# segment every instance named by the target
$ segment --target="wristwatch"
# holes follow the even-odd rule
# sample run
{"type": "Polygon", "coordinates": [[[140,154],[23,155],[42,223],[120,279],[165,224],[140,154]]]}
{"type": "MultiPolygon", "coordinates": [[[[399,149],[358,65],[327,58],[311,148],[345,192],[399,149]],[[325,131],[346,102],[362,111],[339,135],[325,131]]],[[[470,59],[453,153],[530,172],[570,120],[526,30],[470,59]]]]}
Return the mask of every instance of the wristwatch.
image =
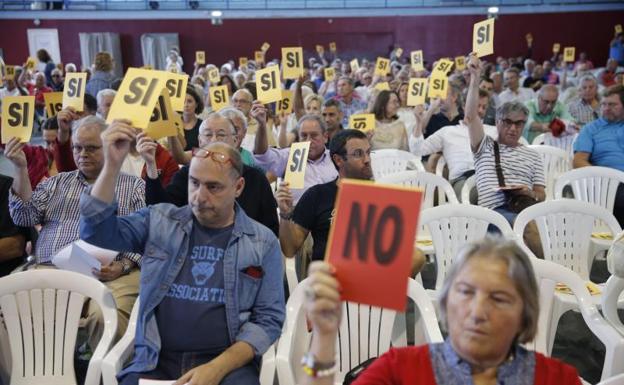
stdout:
{"type": "Polygon", "coordinates": [[[121,261],[122,267],[122,271],[121,275],[128,275],[131,271],[133,267],[133,266],[132,262],[127,260],[123,260],[121,261]]]}
{"type": "Polygon", "coordinates": [[[292,219],[293,213],[292,211],[286,214],[280,211],[279,215],[281,219],[288,220],[292,219]]]}
{"type": "Polygon", "coordinates": [[[315,356],[310,352],[308,352],[302,356],[301,362],[302,368],[305,374],[313,378],[326,377],[330,376],[334,374],[338,371],[338,367],[335,361],[328,363],[324,363],[318,362],[315,356]]]}

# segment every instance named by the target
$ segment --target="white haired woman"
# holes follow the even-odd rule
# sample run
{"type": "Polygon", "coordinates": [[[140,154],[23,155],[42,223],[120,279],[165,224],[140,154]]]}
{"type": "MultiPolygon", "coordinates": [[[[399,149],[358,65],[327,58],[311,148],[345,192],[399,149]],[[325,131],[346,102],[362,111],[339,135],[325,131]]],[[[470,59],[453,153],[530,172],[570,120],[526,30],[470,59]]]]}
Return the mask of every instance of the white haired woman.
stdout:
{"type": "MultiPolygon", "coordinates": [[[[530,261],[514,242],[499,239],[488,238],[465,247],[452,267],[441,290],[440,303],[442,318],[448,332],[446,342],[413,347],[392,349],[377,359],[359,375],[354,384],[425,384],[429,385],[470,384],[581,384],[576,369],[559,361],[525,349],[520,344],[531,341],[535,336],[539,311],[537,283],[530,261]]],[[[340,286],[333,274],[332,266],[318,261],[310,266],[306,303],[307,315],[313,327],[313,337],[304,368],[303,384],[333,384],[334,347],[340,320],[340,286]]]]}

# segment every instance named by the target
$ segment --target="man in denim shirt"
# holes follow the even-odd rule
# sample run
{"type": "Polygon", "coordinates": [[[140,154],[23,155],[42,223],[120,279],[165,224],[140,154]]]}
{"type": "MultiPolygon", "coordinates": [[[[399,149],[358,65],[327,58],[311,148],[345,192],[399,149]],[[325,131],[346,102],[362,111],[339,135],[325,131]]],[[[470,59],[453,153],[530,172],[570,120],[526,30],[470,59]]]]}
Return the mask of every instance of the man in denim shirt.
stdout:
{"type": "Polygon", "coordinates": [[[258,359],[279,336],[284,318],[283,271],[279,243],[271,231],[248,217],[234,200],[243,191],[242,162],[239,152],[225,143],[213,143],[196,152],[190,163],[188,205],[183,207],[166,204],[153,205],[126,217],[115,217],[116,206],[113,185],[136,132],[127,120],[116,120],[102,135],[105,148],[105,166],[92,188],[81,199],[81,237],[88,242],[119,250],[131,250],[143,254],[140,290],[140,303],[135,340],[135,354],[131,364],[119,374],[120,384],[136,384],[139,378],[170,380],[178,379],[177,383],[228,384],[259,384],[258,359]]]}

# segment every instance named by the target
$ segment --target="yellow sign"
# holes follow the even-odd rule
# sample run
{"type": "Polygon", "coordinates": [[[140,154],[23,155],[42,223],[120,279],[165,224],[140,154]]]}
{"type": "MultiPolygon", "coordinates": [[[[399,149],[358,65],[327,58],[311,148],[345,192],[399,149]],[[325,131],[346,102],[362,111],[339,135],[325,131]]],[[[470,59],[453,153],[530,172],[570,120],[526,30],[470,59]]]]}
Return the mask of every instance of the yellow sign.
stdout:
{"type": "Polygon", "coordinates": [[[196,51],[196,63],[201,65],[205,64],[205,52],[203,51],[196,51]]]}
{"type": "Polygon", "coordinates": [[[389,83],[387,82],[379,82],[373,87],[376,89],[380,91],[388,90],[389,92],[390,88],[389,83]]]}
{"type": "Polygon", "coordinates": [[[169,96],[171,100],[170,102],[173,110],[178,111],[183,111],[186,96],[186,92],[188,80],[188,75],[184,74],[179,75],[177,74],[169,74],[169,79],[166,80],[165,86],[168,92],[169,96]]]}
{"type": "Polygon", "coordinates": [[[575,47],[565,47],[563,52],[564,54],[564,61],[567,62],[574,62],[575,60],[575,47]]]}
{"type": "Polygon", "coordinates": [[[144,65],[144,66],[140,68],[148,70],[153,70],[153,66],[148,64],[149,65],[144,65]]]}
{"type": "Polygon", "coordinates": [[[390,63],[389,59],[380,57],[378,57],[376,62],[374,74],[376,75],[383,76],[387,75],[390,71],[390,63]]]}
{"type": "Polygon", "coordinates": [[[324,69],[324,77],[326,82],[330,82],[334,80],[335,78],[335,69],[332,67],[328,67],[324,69]]]}
{"type": "Polygon", "coordinates": [[[248,58],[246,57],[239,57],[239,67],[243,67],[247,65],[248,61],[248,58]]]}
{"type": "Polygon", "coordinates": [[[359,69],[359,64],[357,59],[354,59],[350,61],[350,66],[352,74],[353,73],[357,72],[359,69]]]}
{"type": "Polygon", "coordinates": [[[407,102],[407,106],[415,106],[424,105],[427,91],[427,78],[411,78],[408,85],[407,102]]]}
{"type": "Polygon", "coordinates": [[[28,57],[28,58],[24,66],[25,70],[33,70],[38,62],[36,58],[34,57],[28,57]]]}
{"type": "Polygon", "coordinates": [[[349,128],[360,130],[366,132],[375,129],[375,125],[376,123],[374,114],[355,114],[350,116],[349,121],[349,128]]]}
{"type": "Polygon", "coordinates": [[[223,108],[229,106],[229,97],[228,90],[226,84],[221,86],[211,87],[210,90],[210,100],[212,108],[216,113],[223,108]]]}
{"type": "Polygon", "coordinates": [[[619,34],[623,32],[623,28],[621,24],[617,24],[617,26],[616,24],[614,28],[615,30],[615,34],[619,34]]]}
{"type": "Polygon", "coordinates": [[[35,96],[5,96],[2,101],[2,122],[1,139],[2,143],[7,143],[11,138],[15,137],[19,138],[21,142],[28,143],[31,137],[35,114],[35,96]]]}
{"type": "Polygon", "coordinates": [[[417,51],[412,51],[410,55],[411,59],[411,64],[414,70],[417,71],[422,71],[424,70],[424,66],[423,51],[421,50],[415,50],[417,51]]]}
{"type": "Polygon", "coordinates": [[[78,112],[82,112],[84,108],[84,98],[87,79],[87,74],[83,72],[82,73],[77,72],[66,74],[63,92],[63,108],[72,107],[78,112]]]}
{"type": "Polygon", "coordinates": [[[150,120],[145,132],[148,136],[155,140],[157,140],[163,137],[173,136],[177,135],[178,130],[174,121],[176,113],[173,110],[169,93],[166,88],[163,88],[151,115],[150,120]]]}
{"type": "Polygon", "coordinates": [[[553,46],[553,50],[552,48],[553,53],[557,53],[560,52],[560,43],[554,43],[553,46]]]}
{"type": "Polygon", "coordinates": [[[431,77],[428,89],[428,98],[437,98],[446,99],[448,91],[448,78],[442,73],[433,73],[431,77]]]}
{"type": "Polygon", "coordinates": [[[5,79],[14,79],[15,77],[15,66],[10,65],[6,65],[5,68],[5,79]]]}
{"type": "Polygon", "coordinates": [[[440,58],[436,63],[433,69],[432,74],[437,74],[435,73],[442,74],[445,78],[451,69],[453,64],[453,61],[449,60],[450,59],[440,58]]]}
{"type": "Polygon", "coordinates": [[[282,91],[281,83],[278,66],[272,66],[259,70],[256,73],[256,85],[258,100],[265,104],[279,101],[282,97],[281,91],[282,91]]]}
{"type": "Polygon", "coordinates": [[[304,75],[303,56],[303,51],[302,47],[285,47],[281,49],[282,53],[282,70],[284,79],[296,79],[304,75]]]}
{"type": "Polygon", "coordinates": [[[494,18],[489,18],[489,19],[476,23],[473,28],[473,50],[477,55],[477,57],[481,57],[489,55],[494,53],[494,18]]]}
{"type": "Polygon", "coordinates": [[[310,144],[309,140],[304,142],[296,142],[291,145],[285,174],[284,181],[289,183],[289,188],[294,189],[300,189],[304,188],[304,180],[310,144]]]}
{"type": "Polygon", "coordinates": [[[45,103],[46,113],[47,118],[50,118],[56,116],[58,112],[62,110],[63,92],[50,92],[43,94],[45,103]]]}
{"type": "Polygon", "coordinates": [[[208,80],[209,80],[211,84],[218,84],[220,81],[220,76],[219,69],[217,68],[210,68],[208,71],[208,80]]]}
{"type": "Polygon", "coordinates": [[[466,68],[465,63],[465,57],[463,56],[456,56],[454,60],[456,69],[460,71],[464,70],[466,68]]]}
{"type": "Polygon", "coordinates": [[[282,90],[282,98],[281,100],[277,102],[277,114],[282,114],[286,115],[291,113],[293,108],[293,92],[289,90],[282,90]]]}
{"type": "Polygon", "coordinates": [[[134,68],[129,68],[112,103],[107,119],[107,123],[111,123],[114,119],[129,119],[134,127],[145,129],[148,127],[152,113],[165,85],[167,80],[171,75],[162,71],[152,71],[134,68]]]}
{"type": "Polygon", "coordinates": [[[265,61],[265,53],[262,51],[255,51],[254,55],[255,61],[257,64],[264,63],[265,61]]]}
{"type": "Polygon", "coordinates": [[[330,42],[329,44],[329,48],[332,53],[335,53],[337,50],[336,43],[334,42],[330,42]]]}
{"type": "Polygon", "coordinates": [[[320,55],[322,56],[324,52],[324,48],[323,45],[316,45],[316,52],[320,55]]]}
{"type": "Polygon", "coordinates": [[[397,58],[400,58],[402,56],[403,50],[403,49],[399,47],[399,48],[396,49],[395,54],[397,58]]]}
{"type": "Polygon", "coordinates": [[[266,53],[270,47],[270,44],[268,42],[264,42],[261,47],[261,51],[264,53],[266,53]]]}

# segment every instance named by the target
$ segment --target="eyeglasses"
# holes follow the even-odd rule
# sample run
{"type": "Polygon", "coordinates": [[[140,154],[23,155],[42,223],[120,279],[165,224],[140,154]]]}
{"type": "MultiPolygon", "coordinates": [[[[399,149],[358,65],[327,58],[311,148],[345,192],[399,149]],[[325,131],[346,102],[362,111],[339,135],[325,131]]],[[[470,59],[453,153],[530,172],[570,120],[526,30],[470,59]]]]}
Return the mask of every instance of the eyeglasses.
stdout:
{"type": "Polygon", "coordinates": [[[366,156],[370,158],[371,150],[369,149],[365,151],[361,149],[355,149],[351,154],[347,154],[349,153],[343,155],[345,158],[350,156],[354,158],[355,159],[361,159],[366,157],[366,156]]]}
{"type": "Polygon", "coordinates": [[[102,146],[93,146],[89,145],[85,146],[77,145],[72,145],[72,150],[76,153],[80,153],[84,150],[85,153],[93,154],[94,153],[98,150],[102,148],[102,146]]]}
{"type": "Polygon", "coordinates": [[[60,77],[62,76],[58,74],[55,74],[51,75],[51,77],[56,78],[56,77],[60,77]]]}
{"type": "Polygon", "coordinates": [[[510,119],[502,119],[503,124],[508,127],[515,125],[515,126],[523,128],[525,126],[526,122],[526,120],[519,120],[515,121],[510,119]]]}
{"type": "Polygon", "coordinates": [[[555,105],[557,103],[557,99],[553,100],[549,100],[541,98],[540,97],[541,102],[542,102],[547,105],[555,105]]]}
{"type": "Polygon", "coordinates": [[[251,104],[252,102],[247,100],[241,99],[232,99],[232,103],[239,104],[251,104]]]}
{"type": "Polygon", "coordinates": [[[209,138],[214,138],[218,141],[223,141],[227,138],[235,134],[233,133],[228,133],[224,131],[220,131],[213,133],[212,131],[209,131],[201,133],[202,136],[209,138]]]}
{"type": "Polygon", "coordinates": [[[192,148],[192,157],[205,158],[203,159],[210,157],[214,161],[221,164],[232,163],[232,162],[229,156],[225,154],[200,148],[192,148]]]}

